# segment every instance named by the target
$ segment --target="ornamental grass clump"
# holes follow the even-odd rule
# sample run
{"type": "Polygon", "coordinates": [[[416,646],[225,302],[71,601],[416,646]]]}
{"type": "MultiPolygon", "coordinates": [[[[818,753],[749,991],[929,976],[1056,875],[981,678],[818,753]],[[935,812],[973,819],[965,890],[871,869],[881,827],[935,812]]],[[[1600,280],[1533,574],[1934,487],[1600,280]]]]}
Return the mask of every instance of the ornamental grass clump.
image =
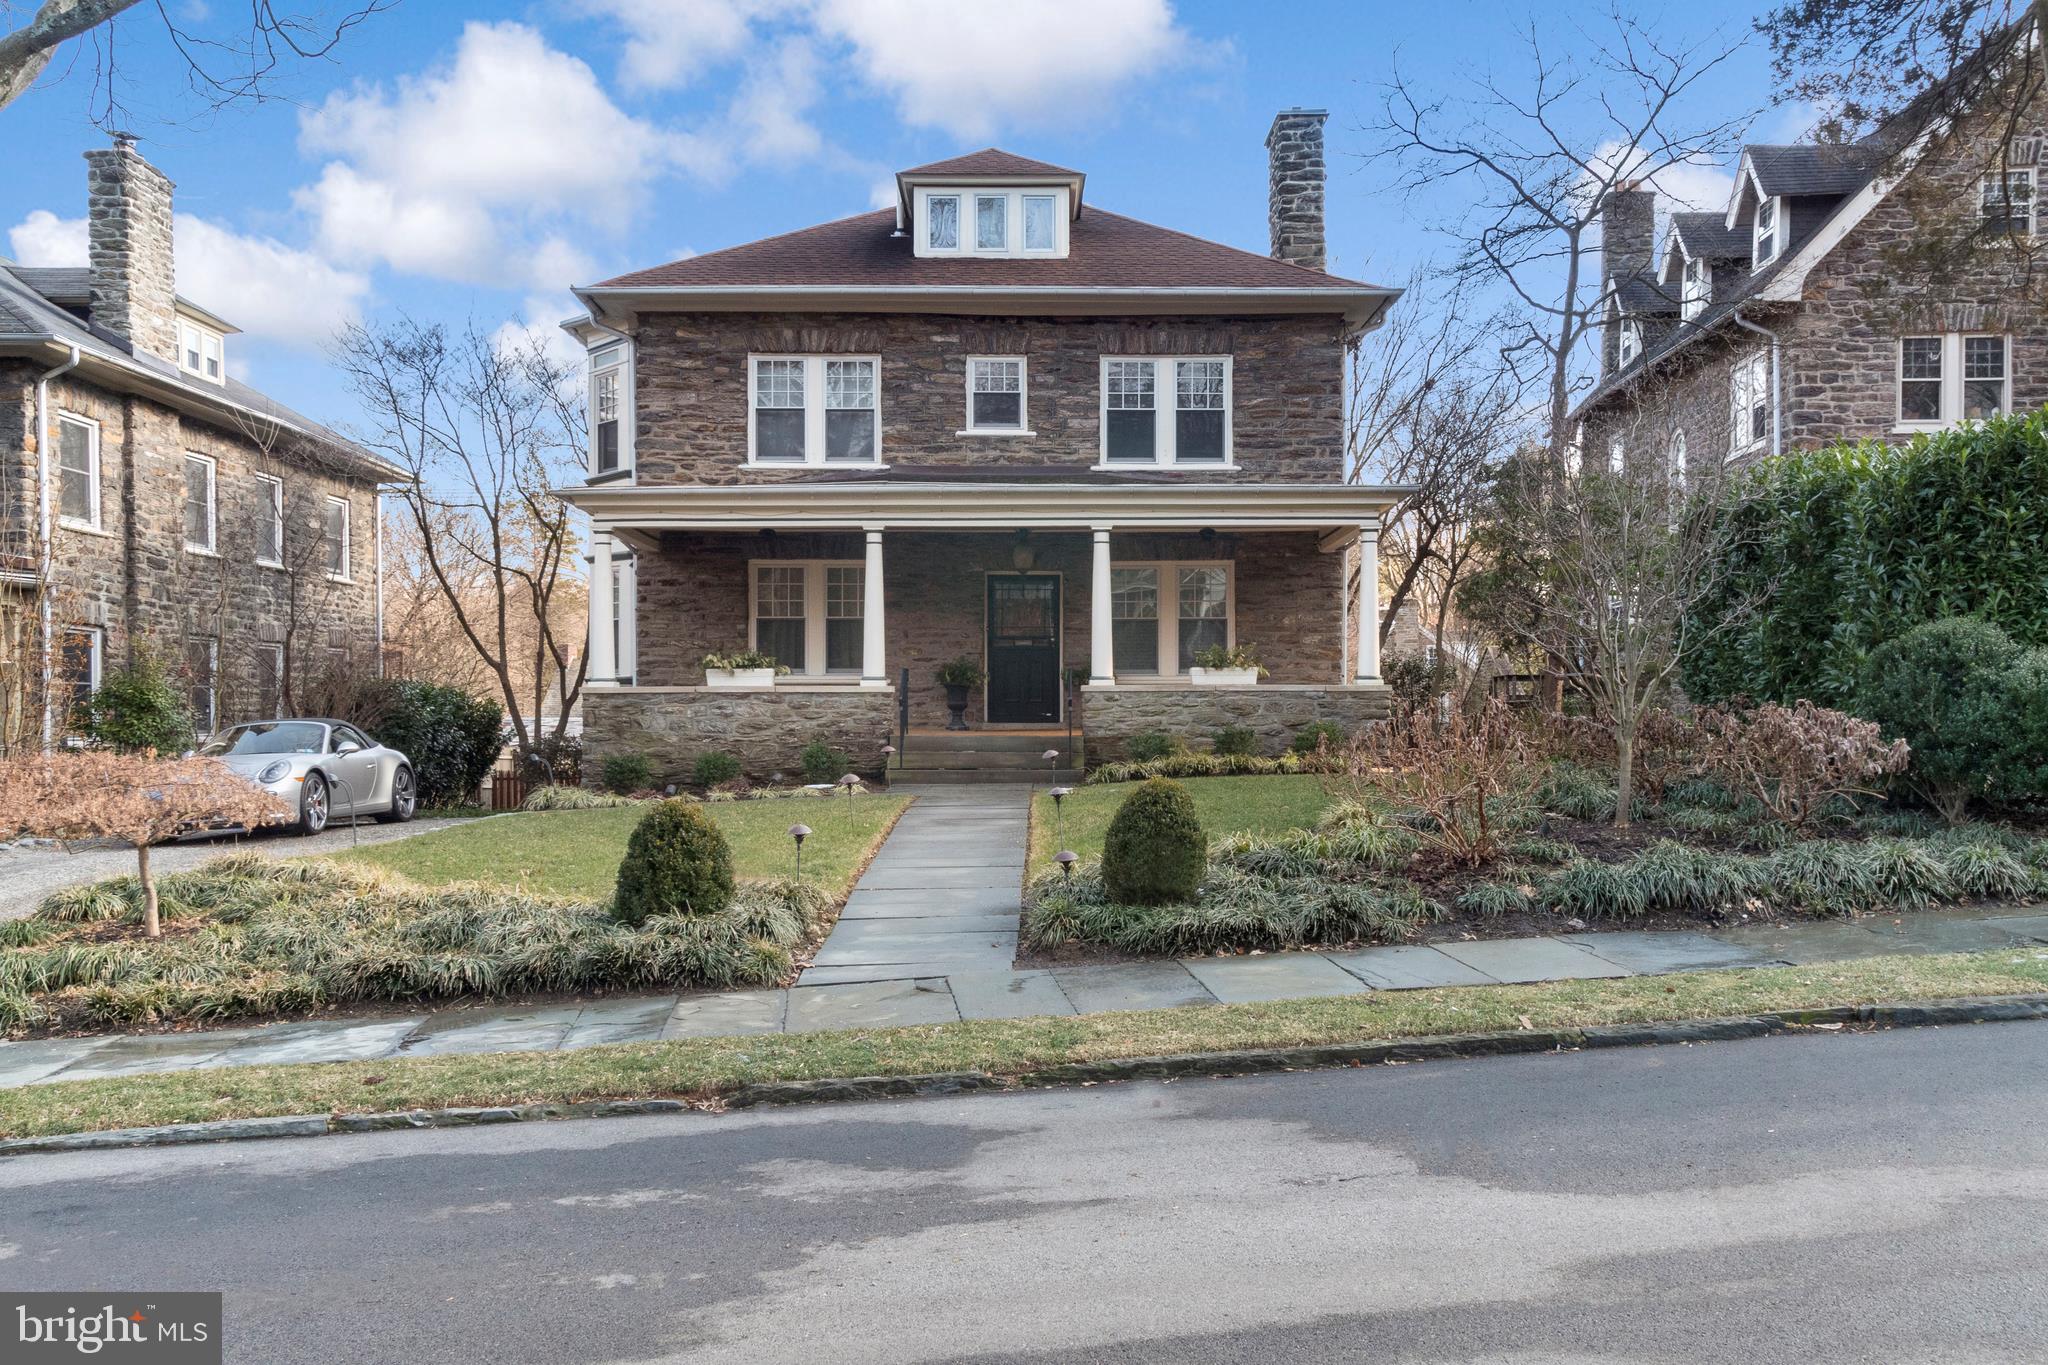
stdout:
{"type": "Polygon", "coordinates": [[[524,811],[557,811],[628,807],[641,804],[642,799],[583,787],[560,785],[548,785],[534,788],[521,806],[524,811]]]}
{"type": "Polygon", "coordinates": [[[659,802],[639,823],[629,839],[619,874],[611,913],[622,924],[637,925],[652,916],[667,914],[708,915],[723,911],[731,902],[734,890],[731,850],[724,834],[696,803],[674,799],[659,802]]]}
{"type": "Polygon", "coordinates": [[[1208,838],[1200,823],[1191,794],[1185,787],[1168,779],[1156,778],[1145,781],[1122,803],[1106,831],[1101,868],[1105,886],[1112,900],[1129,905],[1156,905],[1194,899],[1207,866],[1208,838]]]}

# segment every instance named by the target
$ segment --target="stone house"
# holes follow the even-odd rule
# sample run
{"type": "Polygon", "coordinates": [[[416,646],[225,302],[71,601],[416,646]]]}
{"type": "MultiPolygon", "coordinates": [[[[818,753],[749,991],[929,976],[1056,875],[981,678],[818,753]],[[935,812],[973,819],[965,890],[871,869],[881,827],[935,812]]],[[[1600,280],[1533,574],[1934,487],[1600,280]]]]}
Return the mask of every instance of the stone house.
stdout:
{"type": "Polygon", "coordinates": [[[1860,143],[1744,147],[1729,202],[1718,212],[1674,212],[1656,242],[1654,191],[1636,186],[1612,195],[1602,218],[1604,297],[1598,381],[1576,410],[1582,458],[1694,472],[1841,440],[1899,441],[1963,421],[2048,403],[2048,312],[2039,283],[2037,185],[2048,128],[2048,105],[2038,93],[2015,118],[2003,102],[1910,134],[1916,110],[1860,143]]]}
{"type": "Polygon", "coordinates": [[[582,698],[588,753],[644,752],[675,777],[705,750],[729,751],[754,772],[790,769],[805,742],[823,738],[872,771],[891,743],[911,776],[949,716],[937,667],[964,657],[986,672],[963,717],[981,733],[1079,734],[1098,759],[1138,732],[1164,730],[1202,741],[1227,724],[1252,727],[1268,752],[1315,719],[1354,728],[1385,713],[1376,626],[1378,526],[1406,490],[1347,482],[1344,415],[1346,351],[1398,294],[1324,271],[1322,111],[1287,110],[1268,132],[1271,255],[1257,255],[1112,213],[1084,199],[1084,173],[991,149],[898,173],[895,206],[629,274],[577,291],[590,313],[568,326],[589,348],[592,444],[588,482],[561,493],[593,519],[590,677],[582,698]],[[750,649],[772,654],[789,672],[757,687],[708,686],[705,654],[750,649]],[[1211,646],[1253,647],[1269,675],[1253,684],[1196,686],[1197,658],[1211,646]]]}
{"type": "Polygon", "coordinates": [[[377,668],[380,563],[377,485],[403,472],[242,383],[230,371],[233,325],[175,291],[171,182],[121,136],[111,147],[88,152],[89,264],[81,268],[27,268],[0,258],[0,745],[51,744],[63,736],[75,704],[110,670],[148,648],[165,661],[187,689],[200,730],[293,711],[295,692],[326,668],[377,668]]]}

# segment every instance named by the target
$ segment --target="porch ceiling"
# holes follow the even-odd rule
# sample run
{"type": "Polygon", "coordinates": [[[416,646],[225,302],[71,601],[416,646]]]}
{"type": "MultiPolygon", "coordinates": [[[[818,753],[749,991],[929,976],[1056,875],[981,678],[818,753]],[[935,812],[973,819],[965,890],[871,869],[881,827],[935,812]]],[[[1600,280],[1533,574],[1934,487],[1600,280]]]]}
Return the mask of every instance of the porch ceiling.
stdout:
{"type": "Polygon", "coordinates": [[[855,484],[783,483],[724,486],[602,485],[562,488],[556,494],[591,515],[597,530],[865,529],[992,530],[1016,529],[1119,530],[1295,530],[1335,533],[1341,538],[1390,514],[1415,489],[1402,485],[1318,484],[1060,484],[1036,485],[874,481],[855,484]]]}

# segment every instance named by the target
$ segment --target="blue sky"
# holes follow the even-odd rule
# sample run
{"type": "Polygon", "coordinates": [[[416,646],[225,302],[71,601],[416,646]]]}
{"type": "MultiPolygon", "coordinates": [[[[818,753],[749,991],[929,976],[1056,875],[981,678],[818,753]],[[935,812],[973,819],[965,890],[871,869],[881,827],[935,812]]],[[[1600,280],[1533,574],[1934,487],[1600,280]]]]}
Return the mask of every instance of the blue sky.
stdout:
{"type": "MultiPolygon", "coordinates": [[[[1054,0],[1005,8],[940,0],[555,0],[529,5],[405,0],[356,31],[330,61],[292,68],[276,101],[207,116],[192,99],[151,5],[120,22],[125,122],[178,185],[180,290],[245,327],[232,361],[249,381],[319,418],[348,423],[352,404],[320,352],[337,323],[406,311],[436,320],[549,325],[574,310],[566,286],[866,210],[896,169],[991,144],[1086,171],[1089,202],[1256,251],[1265,250],[1264,130],[1278,107],[1329,108],[1331,268],[1345,274],[1397,283],[1443,248],[1428,227],[1456,210],[1463,186],[1411,201],[1387,192],[1388,169],[1360,162],[1367,122],[1396,55],[1416,88],[1457,94],[1476,73],[1525,69],[1520,36],[1533,24],[1558,51],[1606,15],[1600,3],[1232,3],[1220,0],[1054,0]]],[[[28,263],[62,263],[82,253],[83,151],[105,141],[92,122],[92,53],[64,52],[40,86],[1,114],[14,150],[0,194],[0,251],[28,263]]],[[[1673,39],[1747,30],[1758,5],[1706,0],[1634,13],[1673,39]]],[[[1703,112],[1719,114],[1769,103],[1767,57],[1759,44],[1698,90],[1703,112]]],[[[197,32],[232,24],[236,4],[175,0],[197,32]]],[[[1796,132],[1797,112],[1776,111],[1758,125],[1765,139],[1796,132]]],[[[1712,195],[1719,172],[1702,169],[1691,192],[1712,195]]]]}

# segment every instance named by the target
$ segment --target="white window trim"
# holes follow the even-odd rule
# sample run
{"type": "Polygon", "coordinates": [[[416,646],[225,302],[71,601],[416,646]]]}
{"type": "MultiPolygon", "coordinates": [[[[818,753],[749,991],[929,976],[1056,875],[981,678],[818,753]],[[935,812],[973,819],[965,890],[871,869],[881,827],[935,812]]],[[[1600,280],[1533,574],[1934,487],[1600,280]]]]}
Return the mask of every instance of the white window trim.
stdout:
{"type": "Polygon", "coordinates": [[[1178,570],[1220,568],[1224,571],[1226,588],[1226,648],[1236,647],[1236,589],[1234,560],[1144,560],[1139,561],[1112,561],[1112,571],[1154,569],[1158,571],[1159,593],[1158,646],[1157,658],[1162,666],[1155,671],[1128,669],[1113,659],[1112,664],[1118,682],[1126,678],[1167,680],[1188,677],[1186,673],[1178,671],[1178,570]]]}
{"type": "Polygon", "coordinates": [[[1236,469],[1234,442],[1234,359],[1232,355],[1201,354],[1162,356],[1117,354],[1100,356],[1098,371],[1098,470],[1146,468],[1181,468],[1197,470],[1236,469]],[[1178,462],[1176,446],[1177,365],[1181,362],[1220,362],[1224,365],[1224,403],[1223,460],[1178,462]],[[1155,364],[1154,389],[1156,419],[1154,460],[1149,463],[1138,461],[1111,461],[1108,452],[1109,437],[1108,372],[1111,362],[1151,362],[1155,364]]]}
{"type": "Polygon", "coordinates": [[[825,353],[811,354],[749,353],[745,400],[746,446],[746,467],[773,469],[835,468],[886,469],[882,444],[882,372],[880,355],[825,353]],[[864,361],[873,365],[876,381],[876,405],[873,411],[875,459],[871,462],[826,461],[825,370],[826,361],[864,361]],[[762,461],[757,458],[755,408],[759,364],[768,361],[799,361],[805,363],[805,432],[803,461],[762,461]]]}
{"type": "MultiPolygon", "coordinates": [[[[192,639],[190,643],[204,645],[207,664],[205,690],[208,695],[208,705],[210,725],[202,728],[199,723],[202,718],[195,712],[193,718],[195,730],[202,737],[209,736],[220,729],[219,666],[218,639],[211,637],[192,639]]],[[[188,692],[198,690],[200,684],[196,678],[188,684],[188,692]]]]}
{"type": "MultiPolygon", "coordinates": [[[[266,490],[264,495],[274,521],[276,535],[270,546],[259,545],[253,560],[258,566],[281,569],[285,523],[284,483],[281,476],[259,474],[254,476],[257,483],[266,490]],[[276,554],[268,553],[274,547],[276,554]]],[[[259,533],[262,524],[259,520],[259,533]]]]}
{"type": "Polygon", "coordinates": [[[1752,217],[1752,271],[1759,270],[1778,258],[1786,244],[1786,217],[1782,196],[1766,196],[1759,194],[1756,209],[1752,217]],[[1771,250],[1767,256],[1762,250],[1763,235],[1762,224],[1765,205],[1771,205],[1772,228],[1770,234],[1771,250]]]}
{"type": "Polygon", "coordinates": [[[843,680],[858,684],[863,672],[860,663],[846,669],[828,670],[825,665],[827,654],[827,570],[834,568],[865,570],[865,561],[854,559],[755,559],[747,562],[747,637],[749,650],[758,649],[759,569],[796,567],[804,569],[805,607],[805,668],[785,676],[809,682],[843,680]]]}
{"type": "MultiPolygon", "coordinates": [[[[189,553],[212,557],[218,557],[218,463],[213,457],[195,451],[185,451],[181,472],[189,473],[189,466],[194,462],[204,464],[207,476],[206,487],[207,539],[202,544],[188,539],[184,539],[184,549],[189,553]]],[[[181,522],[185,503],[185,496],[180,497],[181,522]]]]}
{"type": "Polygon", "coordinates": [[[1894,366],[1894,434],[1912,434],[1944,430],[1970,419],[1963,417],[1964,369],[1965,344],[1969,339],[1997,338],[2003,342],[2004,354],[2003,397],[1999,408],[2002,413],[2012,413],[2014,354],[2013,337],[2009,334],[1990,332],[1921,332],[1900,335],[1895,345],[1894,366]],[[1903,417],[1903,366],[1904,344],[1909,339],[1924,339],[1938,336],[1942,342],[1940,417],[1932,420],[1908,420],[1903,417]]]}
{"type": "MultiPolygon", "coordinates": [[[[255,655],[259,660],[267,653],[273,661],[273,677],[276,690],[274,712],[281,712],[284,706],[285,686],[285,647],[282,643],[258,641],[255,646],[255,655]]],[[[257,694],[256,701],[260,704],[263,699],[261,695],[262,683],[259,675],[256,688],[257,694]]],[[[255,718],[261,720],[274,719],[278,717],[274,715],[255,718]]]]}
{"type": "Polygon", "coordinates": [[[1620,474],[1625,469],[1625,442],[1622,435],[1616,434],[1609,437],[1607,456],[1607,469],[1610,474],[1620,474]]]}
{"type": "MultiPolygon", "coordinates": [[[[614,342],[590,350],[587,359],[587,393],[589,397],[589,423],[587,469],[589,477],[629,481],[635,470],[635,420],[634,397],[636,374],[636,348],[628,342],[614,342]],[[600,470],[596,405],[597,382],[600,376],[615,371],[619,374],[618,414],[619,434],[618,465],[612,470],[600,470]]],[[[751,377],[750,373],[749,402],[749,428],[751,432],[751,377]]]]}
{"type": "Polygon", "coordinates": [[[222,333],[186,317],[180,316],[177,355],[178,368],[184,373],[207,383],[224,386],[226,379],[225,354],[225,339],[222,333]],[[196,366],[187,363],[188,349],[188,337],[198,339],[201,362],[196,366]],[[218,366],[220,373],[216,375],[206,373],[205,364],[210,357],[218,366]],[[207,355],[210,347],[212,356],[207,355]]]}
{"type": "Polygon", "coordinates": [[[1624,320],[1621,325],[1617,345],[1617,369],[1625,369],[1641,356],[1643,347],[1641,323],[1634,320],[1624,320]]]}
{"type": "Polygon", "coordinates": [[[1029,367],[1027,357],[1020,355],[982,355],[965,357],[965,423],[955,436],[1032,437],[1038,434],[1030,427],[1029,386],[1029,367]],[[1019,367],[1019,395],[1020,425],[1013,427],[982,427],[974,424],[975,366],[989,362],[1016,363],[1019,367]]]}
{"type": "Polygon", "coordinates": [[[1072,206],[1070,187],[1062,185],[1019,186],[963,184],[918,187],[914,194],[912,234],[914,254],[919,257],[954,257],[1059,259],[1069,255],[1069,230],[1072,206]],[[1053,247],[1031,249],[1024,246],[1024,198],[1053,198],[1055,234],[1053,247]],[[958,245],[951,248],[935,248],[930,245],[928,204],[933,198],[957,198],[960,203],[958,245]],[[1000,196],[1006,199],[1005,247],[999,248],[977,247],[977,199],[1000,196]]]}
{"type": "Polygon", "coordinates": [[[101,451],[101,426],[97,420],[59,409],[56,420],[59,427],[68,422],[85,428],[88,433],[90,519],[84,520],[62,515],[61,483],[63,474],[61,460],[61,436],[53,438],[52,460],[50,464],[58,484],[59,525],[70,529],[103,532],[102,470],[101,451]]]}
{"type": "Polygon", "coordinates": [[[62,627],[60,631],[60,658],[62,641],[61,637],[83,635],[88,639],[88,695],[96,694],[102,684],[105,632],[102,627],[70,625],[62,627]]]}
{"type": "Polygon", "coordinates": [[[1770,434],[1767,419],[1765,432],[1744,440],[1742,433],[1747,423],[1750,411],[1760,394],[1765,404],[1769,403],[1769,353],[1767,349],[1760,349],[1741,358],[1730,372],[1728,453],[1731,460],[1768,447],[1770,434]],[[1743,392],[1745,374],[1754,382],[1748,391],[1749,400],[1738,406],[1736,400],[1739,392],[1743,392]]]}
{"type": "Polygon", "coordinates": [[[342,510],[341,540],[342,556],[342,567],[339,573],[326,569],[326,577],[331,581],[341,583],[352,583],[352,506],[347,498],[330,495],[324,501],[321,528],[323,562],[326,556],[326,527],[325,516],[326,508],[338,505],[342,510]]]}
{"type": "Polygon", "coordinates": [[[2006,176],[2020,176],[2026,179],[2033,192],[2029,195],[2027,236],[2031,240],[2039,235],[2040,209],[2039,202],[2040,182],[2036,167],[2008,167],[1979,178],[1979,227],[1983,222],[1983,194],[1986,187],[1996,182],[2002,194],[2006,176]]]}
{"type": "Polygon", "coordinates": [[[1710,300],[1712,277],[1712,264],[1702,258],[1688,257],[1681,271],[1682,321],[1691,321],[1702,313],[1710,300]],[[1690,276],[1694,268],[1698,267],[1698,277],[1696,281],[1690,276]]]}

